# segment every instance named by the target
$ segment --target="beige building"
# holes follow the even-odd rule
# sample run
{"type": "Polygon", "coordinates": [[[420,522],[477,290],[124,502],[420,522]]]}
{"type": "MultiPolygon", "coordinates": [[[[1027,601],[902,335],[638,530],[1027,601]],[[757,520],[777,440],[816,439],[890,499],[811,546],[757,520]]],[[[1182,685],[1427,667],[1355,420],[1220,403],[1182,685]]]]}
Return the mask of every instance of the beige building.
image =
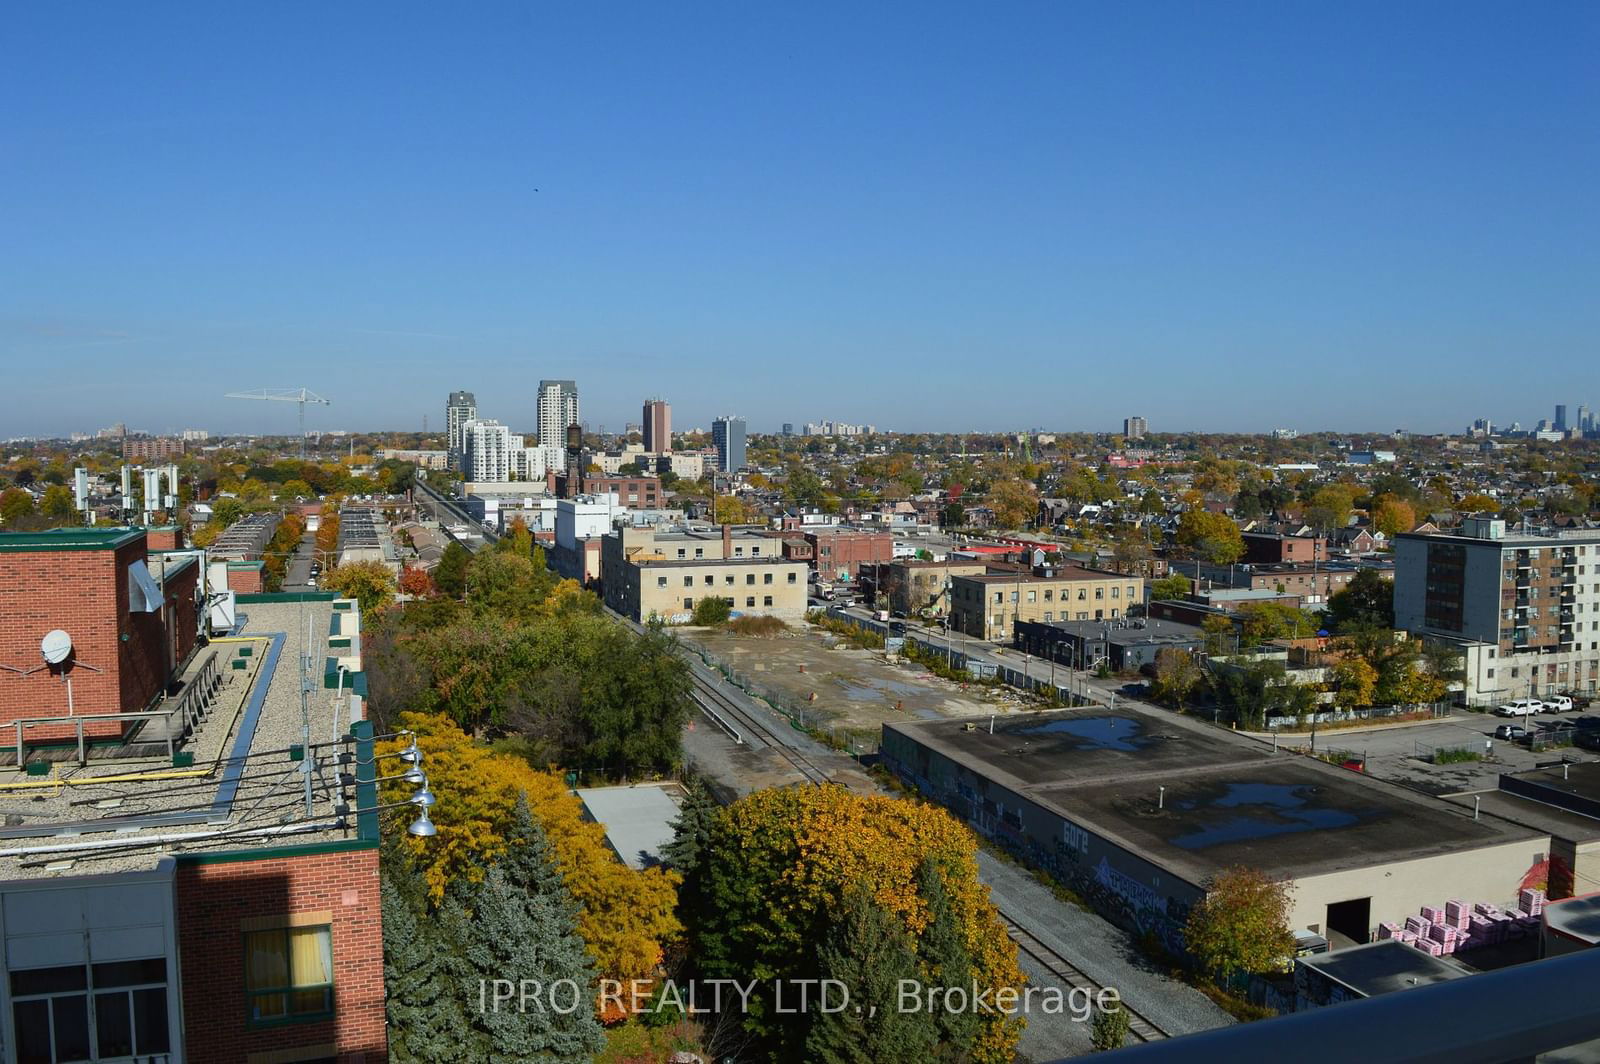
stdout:
{"type": "Polygon", "coordinates": [[[1031,574],[996,572],[952,577],[951,627],[965,634],[999,643],[1011,640],[1015,621],[1114,620],[1125,616],[1129,607],[1142,604],[1143,582],[1140,578],[1074,565],[1036,567],[1031,574]]]}
{"type": "Polygon", "coordinates": [[[655,617],[671,623],[683,623],[701,598],[717,597],[728,601],[735,613],[774,616],[787,620],[803,620],[807,604],[807,563],[784,558],[781,541],[755,532],[735,531],[724,525],[720,530],[657,532],[650,528],[625,527],[602,538],[601,577],[606,605],[639,622],[655,617]]]}

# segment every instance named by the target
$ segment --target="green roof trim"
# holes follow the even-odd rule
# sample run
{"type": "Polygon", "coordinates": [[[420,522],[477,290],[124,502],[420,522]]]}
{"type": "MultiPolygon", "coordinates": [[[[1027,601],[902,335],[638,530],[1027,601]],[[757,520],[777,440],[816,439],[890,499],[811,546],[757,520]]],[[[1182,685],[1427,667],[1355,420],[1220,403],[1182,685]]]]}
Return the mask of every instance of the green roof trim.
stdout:
{"type": "Polygon", "coordinates": [[[238,593],[235,601],[241,604],[258,603],[331,602],[338,596],[332,592],[285,592],[263,593],[238,593]]]}
{"type": "Polygon", "coordinates": [[[115,550],[145,536],[144,528],[112,527],[103,528],[83,527],[71,527],[35,532],[0,533],[0,553],[27,553],[45,551],[84,551],[115,550]]]}
{"type": "Polygon", "coordinates": [[[177,854],[174,861],[179,865],[202,865],[235,863],[371,850],[377,849],[379,845],[378,839],[354,838],[328,841],[297,846],[270,847],[256,850],[177,854]]]}
{"type": "Polygon", "coordinates": [[[254,561],[230,561],[226,563],[228,570],[233,571],[259,570],[264,568],[264,561],[258,560],[254,561]]]}

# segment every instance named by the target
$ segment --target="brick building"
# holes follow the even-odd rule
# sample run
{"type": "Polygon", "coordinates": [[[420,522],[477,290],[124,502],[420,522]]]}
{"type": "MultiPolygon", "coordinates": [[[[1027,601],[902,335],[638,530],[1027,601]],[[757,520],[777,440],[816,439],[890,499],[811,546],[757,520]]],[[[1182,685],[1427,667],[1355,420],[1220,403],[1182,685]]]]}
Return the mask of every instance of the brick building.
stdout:
{"type": "MultiPolygon", "coordinates": [[[[364,718],[360,612],[355,602],[327,595],[301,600],[259,594],[249,599],[238,628],[204,643],[170,682],[177,748],[170,760],[141,732],[80,753],[71,788],[30,773],[11,785],[26,788],[27,822],[0,827],[7,840],[0,863],[0,1062],[115,1061],[124,1064],[195,1062],[381,1064],[387,1057],[378,866],[380,818],[372,727],[364,718]],[[300,748],[301,659],[326,662],[312,703],[319,744],[300,748]],[[299,765],[310,767],[308,804],[301,805],[299,765]]],[[[58,532],[47,577],[0,605],[0,620],[22,614],[31,626],[80,627],[122,605],[123,568],[145,544],[142,530],[114,529],[58,532]],[[75,580],[70,594],[57,593],[56,582],[75,580]]],[[[145,559],[165,588],[201,568],[191,557],[157,552],[145,559]]],[[[0,535],[0,562],[15,574],[30,557],[48,553],[23,537],[0,535]]],[[[125,644],[135,658],[152,658],[136,628],[125,644]]],[[[147,669],[139,665],[120,680],[147,687],[147,669]]],[[[0,671],[0,693],[19,680],[0,671]]],[[[87,697],[110,697],[82,682],[87,697]]]]}
{"type": "MultiPolygon", "coordinates": [[[[142,711],[161,698],[194,652],[198,635],[200,566],[197,552],[150,553],[144,529],[69,528],[45,532],[0,534],[0,743],[7,737],[11,722],[57,717],[97,717],[142,711]],[[71,642],[71,655],[59,664],[45,662],[40,643],[52,631],[64,631],[71,642]]],[[[93,740],[122,738],[129,726],[113,718],[84,721],[85,736],[93,740]]],[[[67,738],[75,729],[41,724],[27,726],[31,743],[67,738]]]]}
{"type": "Polygon", "coordinates": [[[821,580],[856,580],[862,565],[889,562],[893,556],[893,538],[891,533],[833,528],[804,531],[803,537],[814,549],[813,567],[821,580]]]}
{"type": "Polygon", "coordinates": [[[1245,563],[1305,563],[1328,560],[1328,540],[1320,536],[1305,536],[1260,532],[1243,532],[1242,536],[1245,552],[1241,560],[1245,563]]]}
{"type": "Polygon", "coordinates": [[[1012,639],[1014,625],[1019,622],[1069,620],[1095,621],[1116,620],[1125,617],[1128,609],[1143,603],[1143,582],[1140,578],[1073,565],[1036,567],[1032,572],[992,572],[951,578],[951,628],[971,636],[992,641],[1007,642],[1012,639]]]}
{"type": "Polygon", "coordinates": [[[660,485],[660,478],[656,476],[606,476],[598,474],[586,474],[581,478],[577,494],[584,495],[616,494],[621,505],[633,509],[659,508],[663,496],[660,485]]]}
{"type": "Polygon", "coordinates": [[[122,459],[128,462],[148,462],[180,457],[185,453],[185,444],[181,438],[155,437],[157,438],[124,438],[122,448],[122,459]]]}

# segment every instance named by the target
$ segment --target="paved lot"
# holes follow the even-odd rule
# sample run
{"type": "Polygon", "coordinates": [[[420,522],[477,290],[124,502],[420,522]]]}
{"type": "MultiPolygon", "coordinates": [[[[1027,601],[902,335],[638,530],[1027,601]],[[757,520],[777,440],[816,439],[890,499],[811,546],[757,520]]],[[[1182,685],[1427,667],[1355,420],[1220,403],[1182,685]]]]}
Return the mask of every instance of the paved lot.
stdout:
{"type": "MultiPolygon", "coordinates": [[[[1491,738],[1496,726],[1507,721],[1487,714],[1465,713],[1434,723],[1358,731],[1339,730],[1318,735],[1318,750],[1345,750],[1366,758],[1368,773],[1437,794],[1497,788],[1500,773],[1527,771],[1540,765],[1560,762],[1564,754],[1568,760],[1595,760],[1593,752],[1568,747],[1533,753],[1524,746],[1491,738]],[[1467,748],[1485,754],[1483,761],[1436,765],[1425,760],[1434,748],[1467,748]]],[[[1538,724],[1572,720],[1575,713],[1534,718],[1538,724]]]]}

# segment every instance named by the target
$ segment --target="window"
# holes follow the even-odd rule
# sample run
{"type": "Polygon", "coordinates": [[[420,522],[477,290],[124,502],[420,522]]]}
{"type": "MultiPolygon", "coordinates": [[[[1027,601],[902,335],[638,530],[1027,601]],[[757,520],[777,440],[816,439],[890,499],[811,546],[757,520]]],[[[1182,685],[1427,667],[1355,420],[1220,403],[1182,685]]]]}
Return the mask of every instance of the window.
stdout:
{"type": "Polygon", "coordinates": [[[754,572],[746,575],[746,585],[754,585],[756,581],[754,572]]]}
{"type": "Polygon", "coordinates": [[[994,603],[1001,603],[1003,600],[1003,592],[994,592],[994,603]]]}
{"type": "Polygon", "coordinates": [[[1014,590],[1010,592],[1010,601],[1014,603],[1018,602],[1018,592],[1014,590]]]}
{"type": "Polygon", "coordinates": [[[733,574],[725,574],[724,579],[725,585],[733,585],[735,582],[735,578],[733,574]]]}
{"type": "Polygon", "coordinates": [[[1117,619],[1119,616],[1119,610],[1116,608],[1112,608],[1110,612],[1111,619],[1117,619]]]}
{"type": "Polygon", "coordinates": [[[21,970],[10,973],[18,1061],[40,1062],[124,1059],[137,1054],[160,1054],[170,1052],[166,960],[160,957],[142,960],[21,970]]]}
{"type": "Polygon", "coordinates": [[[696,547],[694,550],[694,558],[703,558],[704,554],[704,549],[700,547],[696,547]]]}
{"type": "Polygon", "coordinates": [[[1053,589],[1046,589],[1043,593],[1043,600],[1047,602],[1052,601],[1053,595],[1053,589]]]}
{"type": "Polygon", "coordinates": [[[1054,619],[1053,615],[1053,611],[1045,611],[1042,619],[1046,622],[1050,622],[1054,619]]]}
{"type": "Polygon", "coordinates": [[[1492,668],[1486,670],[1486,679],[1494,679],[1495,674],[1495,670],[1492,668]]]}
{"type": "Polygon", "coordinates": [[[1032,603],[1036,602],[1036,591],[1031,589],[1027,593],[1027,602],[1032,603]]]}
{"type": "Polygon", "coordinates": [[[735,546],[734,553],[736,557],[742,557],[744,553],[744,549],[742,545],[740,546],[735,546]]]}
{"type": "Polygon", "coordinates": [[[1100,609],[1096,609],[1094,612],[1094,620],[1104,620],[1104,611],[1100,609]]]}
{"type": "Polygon", "coordinates": [[[1079,601],[1084,601],[1086,598],[1086,589],[1078,588],[1077,599],[1079,601]]]}
{"type": "Polygon", "coordinates": [[[686,575],[683,579],[683,587],[693,587],[693,575],[686,575]]]}
{"type": "Polygon", "coordinates": [[[1126,596],[1129,599],[1134,599],[1138,598],[1135,586],[1130,585],[1127,589],[1126,596]]]}
{"type": "Polygon", "coordinates": [[[796,583],[796,575],[793,571],[787,574],[787,583],[792,585],[796,583]]]}
{"type": "Polygon", "coordinates": [[[1094,597],[1097,600],[1102,600],[1104,597],[1104,587],[1096,587],[1094,597]]]}
{"type": "Polygon", "coordinates": [[[664,576],[660,576],[657,583],[658,588],[665,588],[667,585],[667,578],[664,576]]]}
{"type": "Polygon", "coordinates": [[[677,558],[682,559],[686,557],[686,550],[683,548],[678,548],[676,554],[677,558]]]}
{"type": "Polygon", "coordinates": [[[1116,587],[1111,587],[1111,598],[1116,599],[1120,597],[1120,588],[1116,587]]]}
{"type": "Polygon", "coordinates": [[[745,604],[747,608],[755,606],[756,600],[754,596],[747,596],[745,604]]]}
{"type": "Polygon", "coordinates": [[[312,1017],[324,1017],[332,1013],[333,963],[331,953],[331,925],[288,927],[247,933],[245,945],[247,1018],[251,1024],[260,1025],[312,1017]]]}
{"type": "Polygon", "coordinates": [[[685,597],[683,600],[683,608],[686,610],[693,610],[693,599],[689,597],[685,597]]]}
{"type": "Polygon", "coordinates": [[[764,596],[763,605],[769,607],[773,605],[773,596],[769,595],[764,596]]]}
{"type": "Polygon", "coordinates": [[[763,584],[768,585],[773,584],[773,574],[769,572],[763,574],[763,584]]]}

